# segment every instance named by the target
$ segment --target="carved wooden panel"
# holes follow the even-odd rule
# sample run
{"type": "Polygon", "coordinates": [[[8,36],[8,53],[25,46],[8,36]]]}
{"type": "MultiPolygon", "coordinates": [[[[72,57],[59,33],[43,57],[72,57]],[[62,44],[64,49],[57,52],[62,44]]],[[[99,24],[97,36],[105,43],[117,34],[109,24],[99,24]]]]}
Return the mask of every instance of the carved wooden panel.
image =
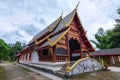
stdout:
{"type": "Polygon", "coordinates": [[[56,48],[60,48],[61,47],[65,49],[67,49],[67,46],[65,45],[58,44],[57,43],[56,48]]]}
{"type": "MultiPolygon", "coordinates": [[[[88,50],[87,45],[86,47],[85,43],[82,43],[82,49],[84,50],[88,50]]],[[[83,41],[82,40],[82,42],[83,42],[83,41]]]]}
{"type": "Polygon", "coordinates": [[[69,31],[68,34],[76,37],[79,37],[79,34],[75,32],[71,31],[69,31]]]}
{"type": "Polygon", "coordinates": [[[76,26],[70,25],[70,28],[76,31],[79,31],[77,27],[76,26]]]}
{"type": "Polygon", "coordinates": [[[66,40],[60,40],[59,43],[66,44],[65,41],[66,40]]]}
{"type": "Polygon", "coordinates": [[[71,22],[71,25],[77,26],[75,19],[71,22]]]}
{"type": "Polygon", "coordinates": [[[65,36],[56,44],[56,48],[63,47],[61,48],[67,49],[66,43],[65,39],[66,41],[66,37],[65,36]]]}
{"type": "Polygon", "coordinates": [[[79,36],[76,36],[72,34],[68,34],[68,40],[70,40],[72,38],[77,39],[78,42],[80,42],[80,40],[79,36]]]}
{"type": "Polygon", "coordinates": [[[65,40],[65,36],[61,39],[65,40]]]}
{"type": "Polygon", "coordinates": [[[70,30],[68,32],[68,39],[71,40],[69,39],[73,38],[77,39],[78,42],[80,42],[80,36],[79,31],[75,22],[73,20],[70,26],[70,30]]]}

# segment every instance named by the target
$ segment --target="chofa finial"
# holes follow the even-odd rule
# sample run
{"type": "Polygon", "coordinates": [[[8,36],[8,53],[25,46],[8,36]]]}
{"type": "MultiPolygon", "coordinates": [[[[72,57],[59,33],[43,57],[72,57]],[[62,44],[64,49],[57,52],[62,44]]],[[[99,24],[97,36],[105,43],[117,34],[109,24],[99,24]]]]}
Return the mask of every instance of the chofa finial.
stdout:
{"type": "Polygon", "coordinates": [[[75,9],[77,9],[78,5],[79,7],[79,1],[78,4],[77,4],[75,9]]]}
{"type": "Polygon", "coordinates": [[[63,12],[62,10],[61,16],[62,18],[63,12]]]}

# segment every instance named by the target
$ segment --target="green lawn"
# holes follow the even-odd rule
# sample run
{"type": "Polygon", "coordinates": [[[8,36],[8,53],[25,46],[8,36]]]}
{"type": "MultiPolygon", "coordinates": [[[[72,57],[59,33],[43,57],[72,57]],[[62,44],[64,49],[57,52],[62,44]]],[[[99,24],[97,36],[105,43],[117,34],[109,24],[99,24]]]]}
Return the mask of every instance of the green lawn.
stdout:
{"type": "Polygon", "coordinates": [[[68,79],[71,80],[120,80],[120,73],[108,71],[96,71],[98,72],[85,73],[78,75],[72,76],[68,79]]]}
{"type": "Polygon", "coordinates": [[[6,80],[5,73],[5,72],[4,68],[0,66],[0,80],[6,80]]]}

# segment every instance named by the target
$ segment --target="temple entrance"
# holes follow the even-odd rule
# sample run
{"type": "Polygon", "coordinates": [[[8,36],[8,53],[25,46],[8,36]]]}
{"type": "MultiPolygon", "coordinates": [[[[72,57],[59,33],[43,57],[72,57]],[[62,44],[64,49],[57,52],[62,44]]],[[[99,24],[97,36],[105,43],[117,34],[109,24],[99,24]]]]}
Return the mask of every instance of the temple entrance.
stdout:
{"type": "Polygon", "coordinates": [[[70,56],[70,61],[75,61],[79,59],[80,59],[80,53],[78,52],[74,52],[78,50],[79,52],[80,48],[80,44],[76,39],[72,38],[69,40],[69,44],[70,56]]]}

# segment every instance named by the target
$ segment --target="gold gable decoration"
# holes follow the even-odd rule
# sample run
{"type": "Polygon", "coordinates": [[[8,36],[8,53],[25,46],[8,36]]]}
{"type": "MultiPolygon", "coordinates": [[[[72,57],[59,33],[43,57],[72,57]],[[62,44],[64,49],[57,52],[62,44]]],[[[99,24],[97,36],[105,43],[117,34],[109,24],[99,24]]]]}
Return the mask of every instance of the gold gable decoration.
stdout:
{"type": "MultiPolygon", "coordinates": [[[[62,19],[62,15],[58,18],[60,19],[56,22],[55,26],[51,27],[53,28],[48,28],[48,31],[51,32],[54,30],[62,19]]],[[[35,40],[35,45],[37,45],[41,43],[50,37],[52,33],[49,34],[49,35],[40,40],[39,41],[35,40]]]]}
{"type": "Polygon", "coordinates": [[[79,1],[75,8],[76,9],[77,9],[79,5],[79,1]]]}
{"type": "Polygon", "coordinates": [[[48,28],[48,31],[51,32],[54,30],[62,19],[62,14],[59,18],[59,19],[55,25],[56,26],[51,27],[53,28],[48,28]]]}
{"type": "Polygon", "coordinates": [[[54,46],[59,40],[63,38],[66,33],[70,30],[70,26],[68,29],[67,28],[63,34],[60,35],[62,36],[59,36],[56,40],[52,41],[48,44],[50,44],[50,46],[54,46]]]}
{"type": "Polygon", "coordinates": [[[66,27],[68,27],[72,21],[75,15],[76,11],[76,9],[75,9],[71,19],[70,20],[66,25],[66,27]]]}
{"type": "Polygon", "coordinates": [[[49,35],[40,40],[39,41],[35,40],[35,45],[37,45],[46,40],[53,34],[51,32],[49,35]]]}

